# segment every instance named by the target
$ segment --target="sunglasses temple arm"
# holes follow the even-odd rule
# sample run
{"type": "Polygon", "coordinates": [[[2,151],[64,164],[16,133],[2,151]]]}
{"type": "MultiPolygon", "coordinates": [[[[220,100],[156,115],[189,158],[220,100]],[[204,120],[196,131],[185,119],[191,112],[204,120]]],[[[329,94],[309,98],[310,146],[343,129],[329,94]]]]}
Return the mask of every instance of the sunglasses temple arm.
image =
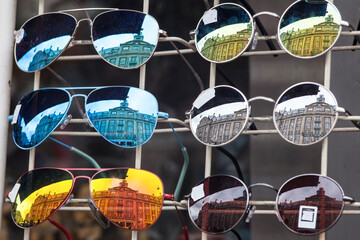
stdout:
{"type": "Polygon", "coordinates": [[[189,157],[186,149],[183,145],[181,141],[171,123],[170,121],[169,124],[175,136],[181,147],[182,152],[184,161],[183,164],[183,166],[178,180],[174,193],[174,200],[177,201],[179,200],[179,196],[183,183],[187,170],[189,163],[189,157]]]}
{"type": "Polygon", "coordinates": [[[343,196],[343,201],[344,201],[348,202],[353,203],[357,201],[353,198],[348,196],[343,196]]]}
{"type": "Polygon", "coordinates": [[[49,218],[48,221],[64,233],[64,234],[68,240],[72,240],[72,238],[67,230],[61,225],[57,222],[49,218]]]}
{"type": "Polygon", "coordinates": [[[176,205],[174,206],[176,210],[176,211],[182,225],[182,229],[184,233],[184,238],[185,240],[189,240],[189,236],[187,226],[185,225],[180,213],[176,205]]]}
{"type": "Polygon", "coordinates": [[[197,81],[201,91],[205,90],[204,89],[203,81],[202,80],[198,74],[187,60],[177,47],[173,41],[170,41],[170,44],[175,48],[179,55],[191,71],[192,72],[194,76],[197,81]]]}
{"type": "Polygon", "coordinates": [[[232,229],[231,232],[236,236],[238,240],[242,240],[241,236],[240,235],[236,230],[232,229]]]}
{"type": "Polygon", "coordinates": [[[100,225],[105,229],[109,227],[110,225],[110,221],[99,212],[95,206],[92,200],[89,195],[89,205],[90,209],[94,216],[96,220],[99,224],[100,225]]]}
{"type": "Polygon", "coordinates": [[[92,158],[92,157],[78,149],[74,147],[67,145],[66,144],[59,141],[51,137],[49,137],[49,139],[69,149],[73,152],[88,160],[90,164],[96,168],[100,169],[101,168],[98,163],[97,163],[95,159],[92,158]]]}
{"type": "MultiPolygon", "coordinates": [[[[343,21],[342,21],[341,25],[344,26],[346,26],[349,30],[350,32],[355,31],[359,31],[360,29],[360,19],[358,25],[358,26],[356,30],[355,29],[349,22],[343,21]]],[[[353,46],[354,46],[358,43],[360,43],[360,37],[359,35],[355,35],[354,38],[353,42],[353,46]]],[[[353,51],[355,51],[354,49],[353,51]]]]}
{"type": "MultiPolygon", "coordinates": [[[[360,121],[352,120],[351,121],[355,127],[359,128],[360,130],[360,121]]],[[[349,111],[345,109],[345,115],[348,116],[352,116],[352,115],[349,111]]]]}
{"type": "Polygon", "coordinates": [[[242,173],[241,168],[237,160],[230,152],[226,150],[222,147],[216,147],[215,149],[219,150],[221,152],[229,158],[232,162],[237,172],[238,176],[240,180],[244,181],[244,178],[242,173]]]}

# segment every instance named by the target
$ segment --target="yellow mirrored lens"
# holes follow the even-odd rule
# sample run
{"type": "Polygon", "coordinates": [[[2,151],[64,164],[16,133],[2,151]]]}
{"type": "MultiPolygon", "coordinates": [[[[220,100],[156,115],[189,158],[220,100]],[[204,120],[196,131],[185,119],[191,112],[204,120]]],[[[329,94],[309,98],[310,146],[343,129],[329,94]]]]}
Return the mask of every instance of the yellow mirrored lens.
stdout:
{"type": "MultiPolygon", "coordinates": [[[[35,186],[30,182],[23,182],[19,181],[18,183],[20,186],[19,190],[12,205],[12,215],[14,222],[18,225],[22,227],[31,227],[36,225],[42,222],[48,218],[64,201],[67,197],[72,187],[73,182],[71,177],[69,173],[71,179],[67,180],[55,181],[51,181],[49,184],[43,183],[41,187],[35,190],[34,191],[35,186]]],[[[47,179],[42,179],[46,182],[47,179]]]]}
{"type": "Polygon", "coordinates": [[[120,227],[132,230],[141,230],[149,227],[156,221],[160,214],[163,200],[163,186],[161,180],[155,175],[147,171],[136,169],[117,169],[102,172],[96,175],[91,182],[91,193],[95,204],[102,213],[112,222],[120,227]]]}

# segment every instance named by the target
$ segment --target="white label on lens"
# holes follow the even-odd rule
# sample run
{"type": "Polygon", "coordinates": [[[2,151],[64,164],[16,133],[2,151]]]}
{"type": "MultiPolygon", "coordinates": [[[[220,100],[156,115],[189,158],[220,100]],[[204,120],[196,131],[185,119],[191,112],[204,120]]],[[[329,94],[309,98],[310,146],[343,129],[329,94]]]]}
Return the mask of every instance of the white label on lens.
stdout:
{"type": "Polygon", "coordinates": [[[316,229],[316,224],[318,207],[314,206],[300,206],[299,213],[298,226],[299,228],[310,229],[316,229]]]}
{"type": "Polygon", "coordinates": [[[203,16],[203,21],[204,25],[206,25],[212,23],[217,22],[217,10],[215,9],[211,9],[213,10],[206,11],[203,16]]]}
{"type": "Polygon", "coordinates": [[[14,111],[12,121],[11,123],[12,125],[17,123],[17,121],[21,107],[22,105],[20,104],[16,106],[14,111]]]}
{"type": "Polygon", "coordinates": [[[15,40],[15,41],[17,44],[20,43],[24,36],[25,31],[23,31],[25,30],[21,28],[20,30],[14,32],[15,40]]]}
{"type": "Polygon", "coordinates": [[[18,183],[16,183],[12,190],[8,193],[8,198],[9,198],[11,203],[15,202],[15,198],[16,198],[18,192],[21,185],[18,183]]]}
{"type": "Polygon", "coordinates": [[[201,185],[193,187],[191,193],[191,198],[195,201],[196,201],[204,197],[205,195],[204,190],[203,192],[203,187],[204,187],[202,183],[201,185]]]}

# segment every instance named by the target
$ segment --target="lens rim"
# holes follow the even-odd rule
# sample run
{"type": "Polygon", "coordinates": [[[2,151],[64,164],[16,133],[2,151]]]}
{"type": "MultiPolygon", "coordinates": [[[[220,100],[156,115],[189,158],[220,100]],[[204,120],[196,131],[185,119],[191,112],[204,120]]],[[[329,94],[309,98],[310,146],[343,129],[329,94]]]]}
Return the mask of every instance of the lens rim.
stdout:
{"type": "Polygon", "coordinates": [[[274,125],[278,133],[282,138],[288,142],[298,146],[307,146],[315,144],[320,142],[327,138],[328,136],[333,130],[337,122],[339,114],[337,110],[338,106],[338,103],[335,96],[334,95],[329,89],[322,85],[318,83],[312,82],[300,82],[289,87],[285,90],[282,93],[278,98],[274,105],[273,112],[273,117],[272,117],[274,125]],[[301,85],[305,85],[306,84],[312,84],[324,89],[325,90],[331,95],[336,105],[335,108],[335,119],[331,127],[327,133],[320,139],[318,141],[312,142],[305,144],[299,144],[291,141],[286,138],[282,135],[277,123],[276,122],[276,108],[279,103],[280,100],[286,92],[293,88],[301,85]]]}
{"type": "MultiPolygon", "coordinates": [[[[95,176],[102,173],[106,171],[110,171],[126,169],[127,170],[134,170],[140,172],[146,172],[152,175],[158,179],[160,183],[161,183],[163,196],[164,196],[164,185],[161,179],[158,175],[154,173],[144,169],[132,168],[124,167],[120,167],[122,168],[112,168],[102,169],[99,171],[98,171],[90,178],[89,183],[89,189],[90,197],[91,201],[95,204],[93,204],[100,213],[113,224],[118,227],[122,229],[129,230],[129,229],[123,227],[114,222],[107,218],[105,214],[101,211],[95,203],[94,199],[92,194],[91,183],[95,176]]],[[[164,197],[162,197],[161,207],[160,208],[160,212],[156,219],[155,219],[153,223],[145,228],[139,229],[131,229],[131,231],[141,231],[149,228],[153,226],[158,220],[161,214],[163,206],[164,201],[164,197]]]]}
{"type": "Polygon", "coordinates": [[[308,173],[306,174],[301,174],[293,177],[289,179],[284,183],[282,185],[279,189],[276,197],[275,206],[275,210],[278,216],[279,221],[290,231],[298,235],[308,236],[317,235],[321,233],[325,232],[334,226],[341,216],[345,205],[343,198],[342,201],[342,207],[339,214],[332,224],[325,229],[315,233],[300,233],[292,229],[285,224],[282,219],[278,208],[279,194],[284,186],[289,182],[295,180],[293,179],[300,178],[306,176],[322,177],[334,183],[339,189],[344,199],[345,195],[344,192],[341,186],[333,179],[327,176],[319,174],[313,173],[308,173]]]}
{"type": "Polygon", "coordinates": [[[201,143],[207,146],[216,147],[224,146],[225,145],[230,143],[239,137],[241,134],[245,129],[249,120],[250,112],[250,108],[248,100],[244,94],[238,89],[234,87],[227,85],[217,85],[219,86],[212,87],[205,90],[200,93],[194,101],[191,108],[189,118],[189,123],[190,129],[194,137],[201,143]],[[196,129],[194,125],[193,127],[192,120],[192,114],[195,108],[194,104],[198,99],[202,95],[207,91],[217,88],[228,88],[237,92],[242,96],[244,100],[244,104],[246,104],[246,117],[244,123],[242,127],[236,135],[231,139],[225,142],[220,144],[214,145],[207,143],[206,143],[199,139],[196,135],[196,129]]]}
{"type": "Polygon", "coordinates": [[[47,13],[41,14],[34,16],[29,19],[25,21],[19,29],[19,30],[23,29],[26,24],[36,18],[41,17],[47,15],[56,15],[54,14],[61,15],[65,15],[69,16],[73,19],[75,23],[75,27],[68,42],[62,50],[52,61],[41,68],[40,69],[28,71],[29,70],[23,70],[18,64],[18,60],[16,56],[16,50],[18,45],[19,44],[15,42],[13,51],[14,57],[15,62],[19,69],[24,72],[31,73],[38,71],[40,71],[47,67],[56,61],[64,52],[68,47],[70,43],[73,39],[73,37],[78,27],[78,20],[73,16],[67,13],[63,12],[49,12],[47,13]]]}
{"type": "MultiPolygon", "coordinates": [[[[127,148],[135,148],[141,146],[149,141],[152,137],[156,128],[158,122],[159,116],[158,106],[158,102],[155,96],[151,93],[143,89],[138,88],[134,87],[126,86],[106,86],[102,87],[99,87],[91,91],[85,98],[85,111],[87,114],[87,101],[90,95],[95,92],[102,89],[111,88],[123,88],[136,89],[137,91],[141,91],[146,93],[153,98],[156,104],[156,120],[153,131],[151,133],[147,140],[142,143],[135,146],[122,146],[113,142],[112,142],[100,132],[95,129],[95,126],[94,128],[102,137],[110,143],[118,147],[127,148]]],[[[93,126],[93,123],[89,117],[87,115],[87,118],[93,126]]]]}
{"type": "MultiPolygon", "coordinates": [[[[56,170],[60,170],[69,173],[72,178],[72,185],[70,190],[67,196],[59,206],[47,217],[42,221],[40,223],[34,224],[36,225],[26,227],[18,225],[16,221],[14,220],[13,209],[13,204],[11,201],[11,216],[14,223],[14,224],[20,228],[25,229],[30,229],[37,226],[52,217],[61,207],[65,205],[70,197],[72,192],[74,188],[75,182],[75,178],[74,176],[69,170],[61,168],[51,167],[41,167],[43,168],[38,168],[30,170],[22,174],[17,180],[15,184],[19,182],[23,176],[31,172],[38,171],[55,169],[56,170]]],[[[16,197],[18,194],[17,192],[16,197]]]]}
{"type": "MultiPolygon", "coordinates": [[[[280,47],[290,55],[297,58],[302,59],[312,59],[321,56],[325,54],[329,51],[331,50],[338,40],[341,34],[342,30],[342,25],[340,24],[338,33],[336,38],[332,44],[324,51],[316,55],[312,56],[299,56],[292,53],[287,49],[285,47],[282,42],[280,38],[280,33],[279,35],[280,30],[280,26],[284,16],[289,10],[292,6],[300,2],[306,2],[306,0],[298,0],[293,3],[284,11],[279,20],[278,26],[277,29],[277,41],[280,47]]],[[[332,3],[327,0],[322,0],[324,1],[333,7],[335,11],[339,14],[340,18],[340,23],[342,20],[342,18],[340,13],[337,7],[332,3]]],[[[310,4],[312,3],[307,3],[310,4]]]]}
{"type": "Polygon", "coordinates": [[[67,93],[68,97],[69,97],[68,104],[66,111],[65,110],[64,114],[61,119],[53,129],[39,142],[33,146],[31,147],[23,147],[18,144],[15,139],[14,129],[14,125],[16,124],[17,126],[18,122],[16,122],[16,123],[12,125],[12,134],[13,140],[17,147],[24,150],[29,150],[38,146],[43,142],[54,132],[57,127],[63,123],[67,116],[67,114],[70,108],[72,100],[72,97],[69,92],[64,89],[58,88],[43,88],[31,92],[22,97],[17,104],[18,106],[24,98],[31,94],[33,94],[40,91],[53,90],[58,90],[67,93]]]}
{"type": "Polygon", "coordinates": [[[255,29],[254,22],[252,15],[250,14],[248,10],[247,10],[239,4],[233,3],[227,2],[229,3],[222,3],[215,6],[214,6],[205,12],[204,11],[203,15],[198,22],[198,23],[195,30],[194,40],[194,44],[196,48],[197,51],[202,58],[209,62],[214,63],[220,64],[229,62],[233,61],[241,56],[249,47],[253,39],[255,33],[255,29]],[[198,46],[197,42],[198,42],[197,38],[197,34],[200,24],[202,21],[205,13],[209,11],[224,5],[232,6],[230,5],[232,5],[240,8],[245,11],[248,15],[252,24],[252,32],[248,42],[245,48],[238,54],[233,58],[223,61],[216,61],[209,59],[205,57],[201,54],[201,49],[198,48],[198,46]]]}
{"type": "Polygon", "coordinates": [[[126,70],[137,69],[144,65],[151,59],[155,52],[157,48],[157,46],[159,42],[159,25],[156,19],[152,16],[146,13],[140,11],[124,9],[119,9],[117,10],[111,10],[103,12],[99,14],[92,20],[91,29],[91,40],[95,50],[96,50],[97,53],[104,61],[112,66],[117,68],[126,70]],[[157,32],[157,40],[154,49],[146,61],[145,61],[141,64],[135,67],[126,68],[122,67],[116,65],[111,63],[104,58],[98,51],[95,47],[94,43],[93,34],[93,27],[95,22],[98,17],[104,14],[111,13],[113,12],[131,12],[139,14],[142,14],[149,17],[153,19],[156,24],[157,32]]]}
{"type": "Polygon", "coordinates": [[[250,199],[248,187],[246,185],[243,181],[236,177],[228,174],[215,174],[217,175],[212,175],[205,178],[196,183],[197,184],[193,186],[190,194],[189,195],[189,199],[190,199],[192,194],[193,188],[198,186],[202,183],[211,178],[220,177],[228,178],[232,178],[240,183],[244,186],[247,196],[246,205],[244,209],[244,212],[237,222],[230,228],[229,229],[222,232],[215,232],[217,233],[212,232],[208,232],[198,227],[198,225],[196,224],[191,216],[190,210],[191,212],[190,200],[187,201],[187,209],[189,217],[194,226],[201,231],[205,233],[213,235],[217,235],[226,233],[230,231],[237,226],[244,217],[245,217],[247,209],[249,208],[249,199],[250,199]]]}

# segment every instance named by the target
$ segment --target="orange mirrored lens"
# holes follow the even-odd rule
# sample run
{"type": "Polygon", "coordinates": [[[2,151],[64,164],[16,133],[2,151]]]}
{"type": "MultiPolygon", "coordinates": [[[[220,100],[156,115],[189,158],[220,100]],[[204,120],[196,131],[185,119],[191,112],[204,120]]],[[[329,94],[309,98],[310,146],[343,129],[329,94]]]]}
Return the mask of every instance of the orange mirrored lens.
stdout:
{"type": "Polygon", "coordinates": [[[91,193],[94,203],[106,218],[115,224],[123,228],[133,230],[143,230],[155,223],[159,216],[161,211],[163,200],[163,185],[160,179],[154,174],[150,172],[138,169],[114,169],[112,170],[106,170],[95,175],[92,180],[90,185],[91,193]]]}
{"type": "Polygon", "coordinates": [[[58,169],[37,169],[24,174],[18,181],[13,189],[14,196],[15,196],[12,202],[12,216],[15,223],[21,227],[32,227],[44,221],[55,212],[67,198],[73,185],[73,179],[71,173],[58,169]]]}

